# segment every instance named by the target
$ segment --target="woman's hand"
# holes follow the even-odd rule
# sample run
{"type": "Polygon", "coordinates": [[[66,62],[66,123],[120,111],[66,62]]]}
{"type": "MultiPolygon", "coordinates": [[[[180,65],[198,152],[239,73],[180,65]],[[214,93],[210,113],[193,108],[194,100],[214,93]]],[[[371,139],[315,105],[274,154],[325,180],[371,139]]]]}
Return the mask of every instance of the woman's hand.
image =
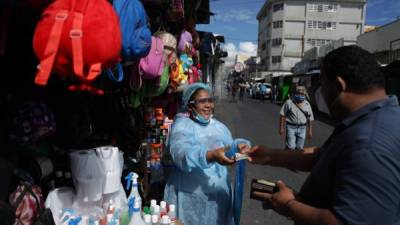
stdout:
{"type": "Polygon", "coordinates": [[[211,162],[216,162],[222,165],[231,165],[235,163],[235,161],[225,156],[225,148],[219,148],[217,149],[208,151],[206,156],[208,161],[211,162]]]}

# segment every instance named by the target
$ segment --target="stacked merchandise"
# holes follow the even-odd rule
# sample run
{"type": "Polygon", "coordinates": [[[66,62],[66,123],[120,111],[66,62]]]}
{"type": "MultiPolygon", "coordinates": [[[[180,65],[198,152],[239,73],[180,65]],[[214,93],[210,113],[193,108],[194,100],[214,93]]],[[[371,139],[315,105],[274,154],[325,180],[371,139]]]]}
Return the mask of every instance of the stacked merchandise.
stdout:
{"type": "Polygon", "coordinates": [[[168,208],[165,202],[161,202],[160,206],[155,205],[155,200],[152,200],[151,210],[145,208],[142,213],[142,199],[139,191],[138,174],[131,172],[125,177],[126,181],[126,188],[130,193],[128,199],[122,186],[121,181],[123,158],[122,153],[116,147],[106,146],[93,149],[73,152],[70,156],[71,160],[72,175],[75,188],[67,187],[57,188],[50,192],[45,202],[46,208],[50,208],[56,225],[119,225],[150,224],[149,215],[154,224],[172,224],[176,221],[175,206],[170,204],[168,208]]]}
{"type": "MultiPolygon", "coordinates": [[[[162,200],[163,185],[173,164],[166,148],[171,123],[178,110],[180,95],[183,89],[189,84],[203,80],[200,63],[199,36],[195,30],[194,15],[184,12],[183,0],[162,1],[134,0],[47,0],[43,1],[7,1],[6,5],[0,4],[0,18],[8,18],[1,21],[0,50],[0,65],[5,73],[13,76],[2,76],[0,103],[0,145],[4,151],[0,156],[0,163],[8,167],[2,171],[11,171],[4,181],[4,188],[0,187],[0,203],[7,201],[18,210],[16,221],[22,222],[25,209],[30,213],[30,220],[23,224],[33,224],[46,198],[46,208],[51,209],[56,224],[107,224],[127,214],[130,218],[137,210],[133,201],[129,202],[121,183],[121,177],[128,171],[134,171],[142,177],[143,191],[143,203],[153,199],[162,200]],[[26,183],[30,185],[35,194],[29,194],[22,188],[26,183]],[[10,181],[15,173],[23,177],[24,185],[19,183],[21,179],[10,181]],[[35,203],[35,197],[38,204],[17,204],[22,197],[22,202],[35,203]]],[[[174,206],[166,208],[173,212],[174,206]]]]}

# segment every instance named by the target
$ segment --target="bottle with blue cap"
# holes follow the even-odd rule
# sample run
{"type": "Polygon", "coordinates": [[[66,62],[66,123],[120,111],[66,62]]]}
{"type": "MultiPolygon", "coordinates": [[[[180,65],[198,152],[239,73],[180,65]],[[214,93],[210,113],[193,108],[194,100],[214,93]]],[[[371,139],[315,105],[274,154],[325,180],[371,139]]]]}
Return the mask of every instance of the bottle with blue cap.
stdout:
{"type": "Polygon", "coordinates": [[[132,186],[129,197],[128,196],[128,201],[133,198],[135,199],[134,203],[138,202],[139,206],[139,210],[141,210],[142,202],[142,200],[138,190],[138,182],[137,180],[139,176],[136,173],[132,172],[125,177],[125,178],[127,181],[126,189],[129,190],[131,186],[132,184],[132,186]]]}
{"type": "Polygon", "coordinates": [[[132,218],[131,219],[129,225],[146,225],[141,216],[140,206],[139,202],[135,202],[133,210],[132,218]]]}

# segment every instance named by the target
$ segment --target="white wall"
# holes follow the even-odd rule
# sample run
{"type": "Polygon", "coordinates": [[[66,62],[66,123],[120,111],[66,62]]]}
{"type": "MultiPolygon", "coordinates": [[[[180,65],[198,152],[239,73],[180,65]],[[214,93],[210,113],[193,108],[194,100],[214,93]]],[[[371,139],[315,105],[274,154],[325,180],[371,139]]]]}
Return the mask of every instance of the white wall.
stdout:
{"type": "Polygon", "coordinates": [[[362,4],[350,3],[341,3],[340,6],[340,17],[341,21],[345,21],[349,22],[352,21],[357,22],[362,20],[363,13],[363,9],[362,4]]]}
{"type": "Polygon", "coordinates": [[[394,22],[385,26],[383,26],[374,31],[369,32],[362,35],[357,38],[357,44],[361,47],[373,53],[374,52],[381,51],[390,50],[390,44],[392,41],[392,49],[400,49],[400,41],[394,41],[400,39],[400,19],[394,22]]]}
{"type": "Polygon", "coordinates": [[[299,57],[286,57],[284,58],[283,67],[286,67],[286,69],[290,70],[291,68],[295,66],[295,64],[301,61],[301,58],[299,57]]]}
{"type": "Polygon", "coordinates": [[[301,54],[302,48],[302,40],[300,39],[286,39],[284,40],[285,48],[285,54],[294,55],[292,54],[298,55],[296,54],[301,54]]]}
{"type": "Polygon", "coordinates": [[[286,21],[285,26],[285,36],[300,36],[304,35],[305,23],[304,21],[286,21]]]}
{"type": "Polygon", "coordinates": [[[287,1],[285,5],[285,17],[293,17],[298,18],[300,19],[305,17],[306,7],[306,6],[305,2],[299,1],[287,1]]]}
{"type": "Polygon", "coordinates": [[[340,23],[338,26],[338,33],[346,40],[356,40],[356,37],[361,34],[361,24],[352,24],[340,23]]]}

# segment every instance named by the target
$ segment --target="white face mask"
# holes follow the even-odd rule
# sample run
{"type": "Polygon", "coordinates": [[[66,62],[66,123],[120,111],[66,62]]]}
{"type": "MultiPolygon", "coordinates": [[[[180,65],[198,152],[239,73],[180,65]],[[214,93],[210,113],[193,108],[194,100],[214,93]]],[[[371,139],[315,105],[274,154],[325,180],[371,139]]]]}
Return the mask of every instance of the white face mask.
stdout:
{"type": "Polygon", "coordinates": [[[314,95],[315,97],[316,103],[319,111],[326,113],[330,116],[331,114],[329,109],[323,96],[322,97],[321,88],[320,86],[316,91],[314,95]]]}

